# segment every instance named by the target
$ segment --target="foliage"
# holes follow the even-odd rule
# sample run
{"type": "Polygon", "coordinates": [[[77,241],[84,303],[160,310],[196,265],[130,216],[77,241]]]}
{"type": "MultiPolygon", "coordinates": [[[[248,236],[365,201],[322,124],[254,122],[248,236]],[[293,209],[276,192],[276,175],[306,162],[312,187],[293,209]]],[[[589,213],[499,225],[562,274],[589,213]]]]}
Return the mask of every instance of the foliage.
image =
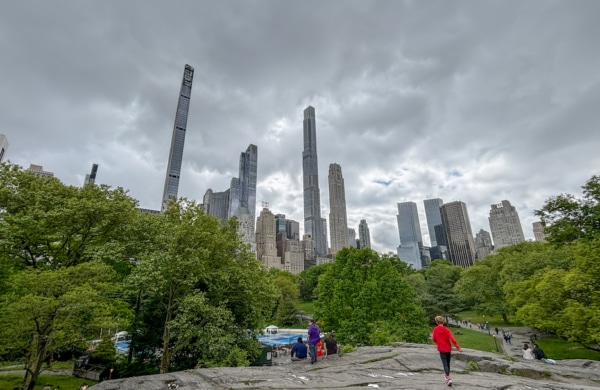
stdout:
{"type": "Polygon", "coordinates": [[[4,210],[0,222],[0,257],[5,261],[22,266],[54,269],[66,266],[71,266],[99,258],[98,252],[104,253],[104,257],[114,260],[119,258],[122,241],[127,224],[138,214],[135,208],[137,202],[128,196],[122,188],[112,190],[106,185],[91,185],[81,188],[63,185],[57,178],[39,177],[14,165],[0,164],[0,209],[4,210]]]}
{"type": "Polygon", "coordinates": [[[462,268],[454,265],[448,261],[436,260],[431,263],[429,267],[423,269],[417,272],[423,277],[422,281],[413,275],[409,275],[408,279],[415,289],[418,293],[426,313],[431,321],[436,315],[451,316],[462,310],[463,306],[461,300],[453,288],[461,276],[462,268]]]}
{"type": "Polygon", "coordinates": [[[414,291],[404,278],[397,263],[399,258],[391,256],[381,256],[369,249],[344,248],[336,254],[336,259],[320,278],[317,289],[318,299],[315,305],[315,314],[325,329],[335,329],[336,335],[341,342],[347,344],[384,345],[394,341],[423,342],[427,340],[429,333],[424,314],[414,291]]]}
{"type": "Polygon", "coordinates": [[[0,313],[0,348],[4,350],[11,348],[27,351],[25,388],[33,388],[43,363],[54,350],[71,345],[79,345],[83,340],[88,339],[101,327],[126,326],[129,319],[128,311],[116,300],[109,297],[116,287],[112,282],[114,274],[110,267],[102,263],[95,261],[55,270],[41,270],[33,268],[26,269],[14,275],[11,281],[10,292],[2,297],[2,305],[3,309],[0,313]]]}
{"type": "Polygon", "coordinates": [[[540,218],[545,229],[545,233],[548,235],[547,240],[552,243],[563,244],[573,242],[582,239],[593,239],[599,236],[600,232],[600,176],[595,175],[587,181],[583,187],[583,198],[578,199],[574,195],[568,194],[563,194],[549,198],[540,210],[536,210],[535,213],[540,218]]]}
{"type": "Polygon", "coordinates": [[[99,364],[106,365],[110,365],[115,362],[116,358],[116,350],[114,344],[110,338],[103,338],[93,351],[91,355],[94,361],[99,364]]]}
{"type": "Polygon", "coordinates": [[[193,202],[183,200],[172,204],[166,212],[147,219],[145,228],[148,241],[139,257],[139,262],[128,278],[128,285],[131,292],[138,295],[140,308],[136,323],[136,336],[132,341],[133,349],[142,352],[159,348],[162,352],[160,372],[199,366],[232,365],[246,364],[258,353],[256,344],[248,334],[248,330],[258,329],[271,312],[277,293],[264,269],[238,237],[234,221],[222,227],[219,220],[204,214],[202,208],[193,202]]]}
{"type": "Polygon", "coordinates": [[[316,290],[318,283],[319,277],[326,272],[326,270],[330,267],[330,263],[326,263],[319,265],[310,267],[302,271],[299,275],[299,280],[300,298],[306,302],[315,300],[317,298],[316,294],[316,290]]]}
{"type": "Polygon", "coordinates": [[[271,278],[278,291],[278,296],[275,308],[275,321],[280,326],[290,326],[298,322],[296,315],[298,311],[296,307],[298,303],[299,297],[298,277],[288,272],[276,269],[272,269],[268,271],[271,278]]]}

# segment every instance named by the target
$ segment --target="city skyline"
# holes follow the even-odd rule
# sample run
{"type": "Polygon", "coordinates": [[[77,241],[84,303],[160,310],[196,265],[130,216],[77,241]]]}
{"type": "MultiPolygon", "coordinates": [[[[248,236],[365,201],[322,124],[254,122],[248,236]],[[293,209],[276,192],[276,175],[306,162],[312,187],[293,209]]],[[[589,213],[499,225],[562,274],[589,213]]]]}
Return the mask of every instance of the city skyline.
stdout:
{"type": "Polygon", "coordinates": [[[511,2],[404,2],[346,1],[343,8],[337,3],[308,1],[302,4],[261,1],[233,5],[226,2],[187,3],[184,14],[176,4],[148,1],[113,4],[92,0],[84,3],[7,2],[0,17],[0,35],[5,38],[0,75],[2,107],[0,130],[10,143],[3,158],[21,166],[40,165],[68,185],[81,186],[93,163],[99,166],[95,183],[124,188],[146,209],[160,209],[182,68],[186,63],[194,66],[194,81],[178,195],[201,202],[206,189],[224,190],[238,173],[239,153],[252,143],[260,149],[256,190],[256,203],[268,202],[272,210],[300,223],[300,238],[303,234],[302,111],[310,104],[318,113],[318,163],[322,218],[330,213],[326,173],[330,163],[340,164],[344,174],[348,226],[356,230],[362,218],[368,222],[373,250],[395,253],[398,243],[396,204],[416,201],[424,246],[431,244],[422,200],[436,198],[467,203],[473,231],[489,230],[489,206],[508,198],[517,209],[526,239],[533,239],[534,210],[542,207],[546,199],[566,192],[581,197],[581,186],[600,169],[598,132],[600,95],[597,71],[600,59],[596,41],[600,28],[593,16],[600,14],[600,3],[595,1],[511,2]]]}

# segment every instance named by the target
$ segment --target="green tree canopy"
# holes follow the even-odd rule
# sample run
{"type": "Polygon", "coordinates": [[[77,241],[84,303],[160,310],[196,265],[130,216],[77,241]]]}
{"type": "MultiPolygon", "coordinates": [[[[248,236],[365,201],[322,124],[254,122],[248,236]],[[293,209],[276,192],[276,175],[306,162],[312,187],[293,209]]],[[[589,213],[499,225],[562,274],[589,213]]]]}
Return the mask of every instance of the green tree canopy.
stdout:
{"type": "Polygon", "coordinates": [[[381,345],[394,341],[425,342],[430,334],[423,310],[414,291],[404,278],[397,263],[401,261],[396,257],[387,255],[381,256],[367,247],[362,249],[345,248],[336,254],[336,259],[320,278],[317,289],[318,299],[315,305],[315,314],[324,331],[335,330],[338,337],[342,342],[354,344],[381,345]]]}
{"type": "Polygon", "coordinates": [[[423,275],[425,292],[421,292],[423,306],[430,320],[432,320],[436,315],[451,316],[459,312],[464,308],[461,300],[453,288],[461,276],[462,268],[454,265],[448,261],[440,260],[434,260],[430,266],[419,271],[419,273],[423,275]]]}

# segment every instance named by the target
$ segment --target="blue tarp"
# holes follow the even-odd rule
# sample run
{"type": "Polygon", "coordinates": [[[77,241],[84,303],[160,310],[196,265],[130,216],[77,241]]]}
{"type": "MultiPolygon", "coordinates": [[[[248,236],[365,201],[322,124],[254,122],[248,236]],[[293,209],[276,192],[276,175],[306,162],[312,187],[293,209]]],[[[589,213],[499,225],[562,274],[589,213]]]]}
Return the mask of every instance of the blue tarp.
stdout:
{"type": "Polygon", "coordinates": [[[307,336],[308,335],[299,333],[293,334],[283,334],[280,333],[276,334],[271,334],[259,335],[258,338],[259,341],[264,344],[273,346],[274,345],[290,345],[296,343],[298,337],[302,337],[304,342],[307,336]]]}

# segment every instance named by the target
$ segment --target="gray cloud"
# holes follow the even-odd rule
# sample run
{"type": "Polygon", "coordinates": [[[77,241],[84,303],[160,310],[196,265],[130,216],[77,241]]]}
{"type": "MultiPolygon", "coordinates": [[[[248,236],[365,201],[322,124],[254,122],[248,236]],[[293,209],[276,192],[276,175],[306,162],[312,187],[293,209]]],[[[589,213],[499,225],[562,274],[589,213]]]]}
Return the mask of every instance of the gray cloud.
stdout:
{"type": "Polygon", "coordinates": [[[127,188],[143,207],[159,208],[178,92],[184,64],[191,64],[195,72],[179,195],[201,201],[205,189],[225,190],[238,169],[239,154],[251,143],[258,145],[259,162],[258,202],[268,202],[271,210],[302,222],[302,111],[308,104],[316,107],[322,214],[327,218],[329,209],[327,177],[329,163],[340,163],[345,177],[349,224],[356,228],[361,218],[368,221],[375,250],[394,251],[399,242],[396,223],[396,202],[415,201],[420,209],[423,234],[427,241],[422,200],[430,197],[466,201],[474,230],[488,229],[489,206],[507,198],[518,208],[527,238],[532,238],[533,209],[540,208],[548,197],[565,192],[580,194],[580,186],[600,167],[599,143],[600,55],[597,48],[599,3],[595,1],[427,1],[322,1],[286,2],[260,0],[239,2],[180,1],[173,3],[132,1],[116,4],[104,2],[37,1],[6,4],[0,16],[0,132],[9,137],[8,159],[21,165],[41,164],[66,183],[80,186],[92,163],[100,164],[97,182],[127,188]]]}

